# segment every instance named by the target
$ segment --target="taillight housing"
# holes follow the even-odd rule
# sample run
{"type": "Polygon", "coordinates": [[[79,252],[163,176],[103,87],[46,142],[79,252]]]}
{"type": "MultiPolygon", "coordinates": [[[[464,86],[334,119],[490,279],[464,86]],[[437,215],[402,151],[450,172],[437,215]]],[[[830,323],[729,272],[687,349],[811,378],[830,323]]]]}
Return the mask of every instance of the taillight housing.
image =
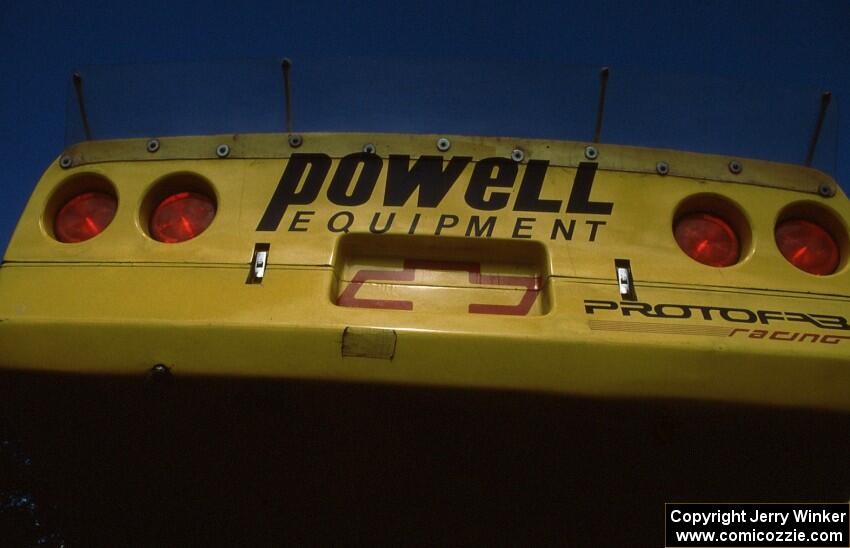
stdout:
{"type": "Polygon", "coordinates": [[[93,238],[105,230],[114,218],[117,207],[117,199],[112,195],[102,192],[93,192],[80,193],[71,198],[58,210],[53,221],[53,231],[57,240],[64,243],[77,243],[93,238]]]}
{"type": "Polygon", "coordinates": [[[154,239],[164,243],[177,243],[189,240],[201,234],[212,222],[216,213],[216,206],[214,201],[202,193],[183,191],[172,194],[163,199],[155,208],[150,218],[149,228],[150,234],[154,239]]]}
{"type": "Polygon", "coordinates": [[[717,215],[705,212],[692,212],[679,217],[674,224],[674,236],[681,249],[691,258],[701,263],[715,267],[727,267],[737,263],[741,255],[741,247],[740,238],[729,222],[717,215]]]}
{"type": "Polygon", "coordinates": [[[788,219],[777,224],[775,231],[775,238],[777,246],[784,257],[796,267],[808,273],[816,275],[829,275],[836,271],[840,262],[840,253],[838,244],[833,236],[825,229],[817,223],[802,219],[788,219]]]}

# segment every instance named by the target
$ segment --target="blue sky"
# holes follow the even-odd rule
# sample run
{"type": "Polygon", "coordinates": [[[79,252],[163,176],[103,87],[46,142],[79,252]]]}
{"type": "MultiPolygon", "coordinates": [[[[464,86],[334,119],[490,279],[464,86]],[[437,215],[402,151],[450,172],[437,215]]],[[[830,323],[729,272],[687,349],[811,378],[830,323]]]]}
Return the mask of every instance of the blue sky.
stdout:
{"type": "Polygon", "coordinates": [[[845,189],[850,188],[850,68],[850,2],[655,2],[648,7],[639,2],[551,3],[531,6],[515,2],[346,3],[342,2],[255,3],[215,2],[200,4],[151,1],[131,3],[5,2],[0,11],[0,41],[6,54],[0,61],[0,119],[3,129],[0,156],[4,169],[0,181],[0,249],[4,249],[34,184],[48,164],[63,151],[65,100],[69,73],[74,67],[90,64],[273,58],[282,56],[355,55],[362,57],[532,59],[590,66],[627,67],[674,74],[698,74],[832,90],[844,108],[840,110],[836,177],[845,189]]]}

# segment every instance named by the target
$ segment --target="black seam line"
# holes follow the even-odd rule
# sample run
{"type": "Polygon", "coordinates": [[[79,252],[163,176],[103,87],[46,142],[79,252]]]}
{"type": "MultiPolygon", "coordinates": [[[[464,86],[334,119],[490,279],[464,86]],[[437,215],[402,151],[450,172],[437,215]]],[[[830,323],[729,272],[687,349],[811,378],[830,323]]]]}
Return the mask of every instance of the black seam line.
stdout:
{"type": "MultiPolygon", "coordinates": [[[[211,153],[199,151],[196,155],[187,154],[154,156],[144,152],[132,152],[133,158],[121,158],[109,157],[81,160],[77,165],[100,163],[147,162],[188,161],[208,160],[221,161],[218,157],[211,153]]],[[[286,160],[291,158],[292,154],[309,153],[318,153],[325,154],[332,159],[340,159],[351,153],[361,152],[353,149],[349,153],[344,152],[332,153],[304,149],[298,152],[290,152],[286,154],[272,154],[241,153],[237,150],[232,150],[229,158],[236,160],[286,160]]],[[[702,175],[690,175],[676,174],[669,177],[722,182],[737,184],[759,184],[759,180],[751,179],[714,178],[702,175]]],[[[598,170],[640,174],[656,174],[655,166],[640,168],[617,167],[598,162],[593,162],[598,164],[598,170]]],[[[422,155],[431,155],[431,149],[426,145],[419,151],[410,151],[403,145],[399,145],[396,154],[402,151],[409,152],[412,159],[418,153],[422,155]]],[[[573,163],[549,164],[553,167],[576,168],[578,164],[587,161],[583,159],[573,163]]],[[[784,190],[800,190],[768,183],[764,183],[766,187],[784,190]]],[[[658,149],[638,147],[650,154],[654,154],[658,149]]],[[[813,170],[800,164],[789,163],[784,165],[813,170]]],[[[555,141],[555,143],[562,143],[575,144],[575,141],[555,141]]],[[[675,151],[684,154],[705,154],[685,151],[675,151]]],[[[472,147],[479,147],[481,144],[467,143],[472,147]]],[[[384,134],[367,134],[379,138],[384,134]]],[[[389,158],[389,153],[385,155],[377,154],[382,158],[389,158]]]]}
{"type": "MultiPolygon", "coordinates": [[[[756,186],[763,188],[796,192],[807,194],[817,194],[817,188],[796,188],[788,186],[782,186],[756,180],[734,180],[708,177],[701,175],[693,175],[677,174],[670,177],[696,181],[706,181],[718,183],[737,184],[756,186]]],[[[124,159],[99,159],[79,162],[73,167],[79,167],[87,165],[106,163],[151,162],[184,161],[221,161],[216,156],[198,156],[194,157],[165,157],[149,158],[143,157],[124,159]]],[[[654,175],[656,170],[648,168],[644,170],[602,166],[601,164],[596,168],[600,171],[635,174],[645,174],[654,175]]],[[[289,160],[292,156],[240,156],[231,153],[230,160],[289,160]]],[[[550,164],[551,167],[570,168],[577,168],[579,162],[572,164],[550,164]]],[[[337,160],[342,159],[345,155],[327,155],[330,159],[337,160]]],[[[412,160],[431,153],[426,151],[417,156],[410,154],[412,160]]],[[[389,154],[385,156],[378,155],[382,158],[388,158],[389,154]]],[[[472,160],[476,164],[479,160],[472,160]]],[[[788,164],[794,166],[799,164],[788,164]]]]}
{"type": "MultiPolygon", "coordinates": [[[[57,266],[82,267],[164,267],[187,268],[228,268],[241,269],[251,265],[251,260],[243,263],[222,263],[154,262],[143,262],[121,261],[109,262],[87,261],[7,261],[1,266],[28,267],[57,266]]],[[[332,265],[324,263],[308,264],[273,264],[269,263],[267,268],[286,269],[333,269],[332,265]]]]}
{"type": "MultiPolygon", "coordinates": [[[[850,301],[850,295],[807,292],[795,292],[791,291],[761,288],[741,288],[717,286],[697,286],[667,285],[663,282],[641,282],[635,285],[655,289],[665,289],[691,291],[698,291],[712,293],[723,293],[757,295],[778,296],[790,298],[798,298],[816,300],[824,300],[824,298],[836,298],[850,301]]],[[[551,276],[556,279],[589,285],[598,285],[618,287],[617,282],[593,278],[572,278],[557,276],[551,276]]]]}
{"type": "Polygon", "coordinates": [[[61,266],[72,267],[114,267],[137,268],[163,267],[184,268],[224,268],[241,269],[250,265],[249,261],[243,264],[233,263],[187,263],[183,262],[179,263],[163,262],[95,262],[44,261],[32,262],[26,261],[7,261],[2,266],[33,268],[40,267],[57,267],[61,266]]]}
{"type": "MultiPolygon", "coordinates": [[[[747,185],[776,190],[786,190],[790,192],[799,192],[805,194],[817,194],[817,188],[796,188],[789,186],[782,186],[756,180],[735,180],[715,178],[702,175],[681,174],[669,175],[673,179],[685,179],[691,181],[708,181],[714,183],[726,183],[736,185],[747,185]]],[[[170,158],[134,158],[80,161],[73,167],[78,167],[96,164],[117,164],[133,162],[186,162],[221,161],[217,156],[206,156],[182,157],[170,158]]],[[[655,169],[646,168],[645,170],[598,165],[597,171],[612,171],[616,173],[629,173],[639,175],[656,175],[655,169]]],[[[231,153],[230,160],[289,160],[292,156],[241,156],[231,153]]],[[[570,169],[577,169],[580,162],[573,164],[557,164],[549,163],[550,167],[558,167],[570,169]]],[[[426,150],[419,155],[410,154],[410,159],[414,160],[431,154],[426,150]]],[[[342,154],[338,155],[328,154],[330,160],[340,160],[347,155],[342,154]]],[[[390,155],[377,155],[385,160],[390,155]]],[[[470,162],[474,164],[479,162],[474,159],[470,162]]],[[[319,154],[327,154],[323,152],[315,152],[319,154]]]]}
{"type": "MultiPolygon", "coordinates": [[[[674,285],[666,282],[640,281],[635,284],[649,288],[709,292],[707,293],[760,294],[775,295],[785,297],[818,300],[825,298],[837,298],[850,300],[850,295],[829,293],[797,292],[777,289],[742,287],[674,285]]],[[[127,267],[150,268],[160,267],[181,268],[213,268],[243,269],[250,266],[250,262],[240,263],[183,263],[161,262],[84,262],[50,261],[29,262],[19,261],[6,261],[1,266],[19,267],[62,266],[87,267],[127,267]]],[[[617,283],[607,279],[560,276],[551,274],[540,276],[543,284],[548,283],[549,279],[568,281],[591,285],[601,285],[619,287],[617,283]]],[[[326,264],[270,264],[266,268],[276,270],[283,270],[288,269],[334,271],[334,266],[326,264]]]]}
{"type": "MultiPolygon", "coordinates": [[[[807,194],[818,193],[816,185],[814,188],[797,188],[789,186],[782,186],[752,179],[744,179],[736,180],[716,178],[700,175],[676,174],[669,177],[684,179],[691,181],[695,181],[719,183],[739,184],[753,186],[770,189],[797,192],[807,194]]],[[[644,170],[635,169],[604,167],[601,164],[598,168],[599,171],[611,171],[620,173],[635,174],[655,174],[656,171],[648,168],[644,170]]],[[[554,167],[573,167],[571,166],[560,166],[553,164],[554,167]]],[[[788,165],[796,166],[799,164],[789,164],[788,165]]]]}

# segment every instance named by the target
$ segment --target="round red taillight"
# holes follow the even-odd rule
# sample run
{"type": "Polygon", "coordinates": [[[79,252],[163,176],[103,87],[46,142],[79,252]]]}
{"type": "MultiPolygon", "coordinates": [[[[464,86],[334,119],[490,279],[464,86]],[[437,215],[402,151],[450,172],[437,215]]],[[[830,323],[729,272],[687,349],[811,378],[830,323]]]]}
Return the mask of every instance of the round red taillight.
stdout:
{"type": "Polygon", "coordinates": [[[780,222],[776,228],[775,237],[778,248],[786,259],[796,267],[811,274],[820,275],[828,275],[834,273],[838,267],[840,259],[840,253],[837,243],[829,233],[820,226],[812,222],[800,219],[793,219],[780,222]]]}
{"type": "Polygon", "coordinates": [[[194,238],[204,231],[211,223],[216,213],[215,203],[205,195],[192,192],[181,192],[165,198],[155,209],[150,221],[150,233],[156,240],[166,243],[178,243],[194,238]]]}
{"type": "Polygon", "coordinates": [[[685,215],[676,222],[674,229],[675,238],[679,246],[688,256],[701,263],[716,267],[726,267],[737,263],[740,256],[740,245],[738,236],[728,223],[715,215],[700,212],[685,215]]]}
{"type": "Polygon", "coordinates": [[[54,233],[57,240],[64,243],[73,243],[85,241],[101,233],[113,220],[117,207],[117,202],[116,198],[108,194],[100,192],[87,192],[74,197],[62,206],[56,215],[54,221],[54,233]]]}

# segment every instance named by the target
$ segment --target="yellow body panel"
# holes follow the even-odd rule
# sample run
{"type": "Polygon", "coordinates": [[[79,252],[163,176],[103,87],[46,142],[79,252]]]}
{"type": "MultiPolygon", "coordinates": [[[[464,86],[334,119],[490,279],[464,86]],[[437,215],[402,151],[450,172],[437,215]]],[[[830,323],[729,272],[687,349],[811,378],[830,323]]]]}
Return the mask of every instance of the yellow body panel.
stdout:
{"type": "MultiPolygon", "coordinates": [[[[600,145],[598,161],[587,161],[582,143],[451,137],[452,149],[441,153],[427,136],[307,134],[300,149],[287,148],[284,136],[193,137],[164,139],[161,154],[146,153],[143,141],[83,143],[70,151],[74,164],[69,170],[53,163],[36,187],[8,249],[0,273],[0,368],[133,375],[165,363],[177,375],[295,378],[521,390],[617,398],[683,398],[850,411],[850,272],[846,237],[850,203],[840,191],[829,199],[816,190],[836,183],[816,170],[744,159],[740,176],[728,171],[728,157],[600,145]],[[741,262],[728,268],[712,268],[686,257],[673,238],[672,225],[679,205],[704,194],[736,206],[748,227],[741,262]],[[219,206],[213,224],[194,240],[169,246],[146,235],[145,197],[164,177],[191,173],[208,182],[219,206]],[[56,189],[87,172],[110,179],[120,202],[117,215],[103,234],[80,244],[63,244],[52,238],[48,208],[56,189]],[[788,206],[815,208],[830,215],[841,234],[842,261],[835,275],[808,275],[788,263],[774,245],[774,225],[788,206]],[[258,230],[293,155],[326,154],[331,161],[314,200],[288,203],[275,229],[258,230]],[[428,191],[413,189],[401,204],[386,205],[391,165],[413,167],[418,160],[433,155],[445,171],[459,158],[468,158],[438,204],[428,207],[428,191]],[[333,204],[327,193],[345,156],[359,152],[365,143],[375,143],[380,167],[374,187],[360,205],[333,204]],[[504,199],[503,208],[472,208],[469,196],[477,166],[486,158],[505,158],[498,169],[477,173],[504,184],[490,185],[478,197],[490,206],[504,199]],[[637,300],[620,299],[614,259],[630,260],[637,300]],[[268,268],[261,283],[246,283],[256,243],[269,244],[268,268]],[[577,196],[577,172],[592,163],[595,171],[589,195],[577,196]],[[213,146],[221,141],[233,144],[230,157],[216,159],[213,146]],[[507,159],[513,148],[522,148],[526,158],[517,164],[507,159]],[[522,314],[506,312],[533,295],[533,301],[522,314]],[[669,162],[670,174],[654,173],[657,161],[669,162]]],[[[353,203],[362,165],[341,195],[353,203]]],[[[310,182],[303,177],[291,193],[304,192],[310,182]]]]}

